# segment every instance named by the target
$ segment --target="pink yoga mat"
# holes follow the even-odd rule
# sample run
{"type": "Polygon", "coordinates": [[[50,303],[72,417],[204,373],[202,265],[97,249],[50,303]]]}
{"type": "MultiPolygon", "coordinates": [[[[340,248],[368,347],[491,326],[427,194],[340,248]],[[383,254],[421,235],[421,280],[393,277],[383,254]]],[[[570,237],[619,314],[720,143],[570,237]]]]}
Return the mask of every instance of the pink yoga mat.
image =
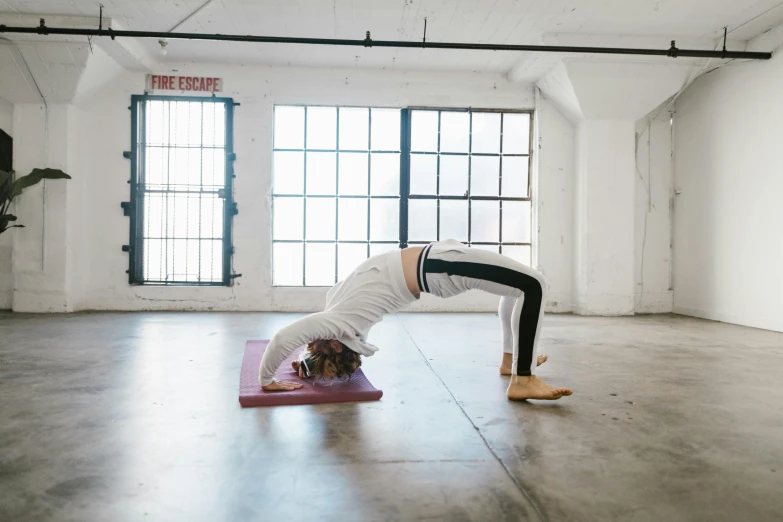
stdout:
{"type": "Polygon", "coordinates": [[[297,348],[291,356],[280,366],[275,375],[278,380],[296,381],[304,384],[303,388],[297,390],[284,392],[264,392],[258,382],[258,369],[261,358],[269,342],[268,340],[247,340],[240,376],[239,402],[243,407],[347,402],[378,400],[382,397],[383,392],[372,385],[360,369],[356,371],[348,381],[335,380],[331,385],[322,380],[317,385],[310,379],[301,379],[291,366],[291,361],[295,360],[304,347],[297,348]]]}

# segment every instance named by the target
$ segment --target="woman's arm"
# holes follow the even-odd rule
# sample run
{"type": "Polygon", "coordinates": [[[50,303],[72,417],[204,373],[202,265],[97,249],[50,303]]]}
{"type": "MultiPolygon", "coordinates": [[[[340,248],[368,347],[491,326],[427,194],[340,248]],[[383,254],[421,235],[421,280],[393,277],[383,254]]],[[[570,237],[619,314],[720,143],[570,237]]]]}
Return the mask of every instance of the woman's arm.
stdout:
{"type": "MultiPolygon", "coordinates": [[[[259,368],[259,382],[266,391],[287,391],[293,388],[280,385],[285,384],[289,385],[294,383],[278,383],[274,381],[275,372],[286,358],[298,347],[318,339],[335,339],[339,337],[339,332],[336,332],[327,312],[319,312],[305,317],[280,330],[271,340],[262,358],[259,368]]],[[[301,384],[295,387],[301,387],[301,384]]]]}

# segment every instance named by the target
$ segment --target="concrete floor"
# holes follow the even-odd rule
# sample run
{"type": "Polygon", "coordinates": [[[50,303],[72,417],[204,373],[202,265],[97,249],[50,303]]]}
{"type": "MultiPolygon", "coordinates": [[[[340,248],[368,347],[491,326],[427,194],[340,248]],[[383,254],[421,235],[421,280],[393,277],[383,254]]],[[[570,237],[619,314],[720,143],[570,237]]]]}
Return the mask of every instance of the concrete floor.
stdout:
{"type": "Polygon", "coordinates": [[[389,317],[370,336],[383,350],[366,361],[365,372],[385,394],[381,402],[243,409],[237,403],[238,374],[245,339],[266,338],[299,315],[147,313],[40,316],[0,314],[0,520],[147,520],[228,521],[513,520],[760,521],[783,520],[783,334],[674,316],[614,318],[546,316],[541,349],[551,357],[539,374],[550,383],[573,387],[575,395],[554,403],[509,403],[504,396],[507,379],[497,375],[500,333],[497,317],[490,314],[405,314],[389,317]]]}

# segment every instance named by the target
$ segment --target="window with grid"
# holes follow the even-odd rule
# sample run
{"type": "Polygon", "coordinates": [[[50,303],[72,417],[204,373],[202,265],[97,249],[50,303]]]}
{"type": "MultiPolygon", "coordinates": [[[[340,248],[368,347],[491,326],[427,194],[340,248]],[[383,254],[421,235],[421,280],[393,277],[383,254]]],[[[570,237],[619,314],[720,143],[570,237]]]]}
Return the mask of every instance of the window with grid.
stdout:
{"type": "Polygon", "coordinates": [[[130,255],[129,281],[135,284],[186,285],[230,285],[231,233],[231,217],[237,212],[232,197],[233,160],[232,137],[233,103],[232,99],[150,96],[134,96],[132,100],[131,203],[123,205],[131,219],[131,242],[125,249],[130,255]]]}
{"type": "Polygon", "coordinates": [[[330,286],[347,275],[367,257],[398,248],[400,243],[400,109],[343,107],[277,106],[275,112],[273,166],[273,284],[280,286],[330,286]]]}
{"type": "Polygon", "coordinates": [[[276,106],[275,111],[273,173],[273,285],[278,286],[330,286],[347,275],[367,257],[397,248],[452,238],[478,248],[498,252],[529,265],[531,248],[530,149],[531,112],[513,111],[276,106]]]}
{"type": "Polygon", "coordinates": [[[447,239],[455,239],[474,247],[501,253],[526,265],[530,265],[531,247],[530,151],[531,112],[465,110],[415,110],[410,110],[410,149],[407,242],[412,245],[447,239]]]}

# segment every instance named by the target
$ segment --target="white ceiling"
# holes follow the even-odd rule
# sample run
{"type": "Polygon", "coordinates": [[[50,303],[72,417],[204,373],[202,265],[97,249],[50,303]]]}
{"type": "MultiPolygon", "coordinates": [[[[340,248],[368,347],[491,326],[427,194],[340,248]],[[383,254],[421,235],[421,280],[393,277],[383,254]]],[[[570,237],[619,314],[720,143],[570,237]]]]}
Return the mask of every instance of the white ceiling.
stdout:
{"type": "MultiPolygon", "coordinates": [[[[207,6],[179,27],[176,31],[306,37],[362,39],[368,29],[376,40],[421,40],[426,16],[428,40],[509,44],[540,43],[543,36],[560,33],[638,37],[653,35],[661,48],[667,48],[670,39],[700,39],[710,45],[720,37],[724,26],[736,29],[731,38],[746,40],[783,21],[783,9],[776,9],[781,0],[212,0],[207,6]]],[[[521,60],[520,52],[463,51],[317,46],[223,42],[171,41],[166,57],[158,54],[159,47],[156,41],[141,42],[160,62],[193,62],[349,67],[508,72],[521,60]]],[[[104,13],[128,29],[168,31],[204,4],[206,0],[100,0],[105,6],[104,13]]],[[[99,0],[0,0],[0,21],[3,13],[97,16],[99,0]]]]}

